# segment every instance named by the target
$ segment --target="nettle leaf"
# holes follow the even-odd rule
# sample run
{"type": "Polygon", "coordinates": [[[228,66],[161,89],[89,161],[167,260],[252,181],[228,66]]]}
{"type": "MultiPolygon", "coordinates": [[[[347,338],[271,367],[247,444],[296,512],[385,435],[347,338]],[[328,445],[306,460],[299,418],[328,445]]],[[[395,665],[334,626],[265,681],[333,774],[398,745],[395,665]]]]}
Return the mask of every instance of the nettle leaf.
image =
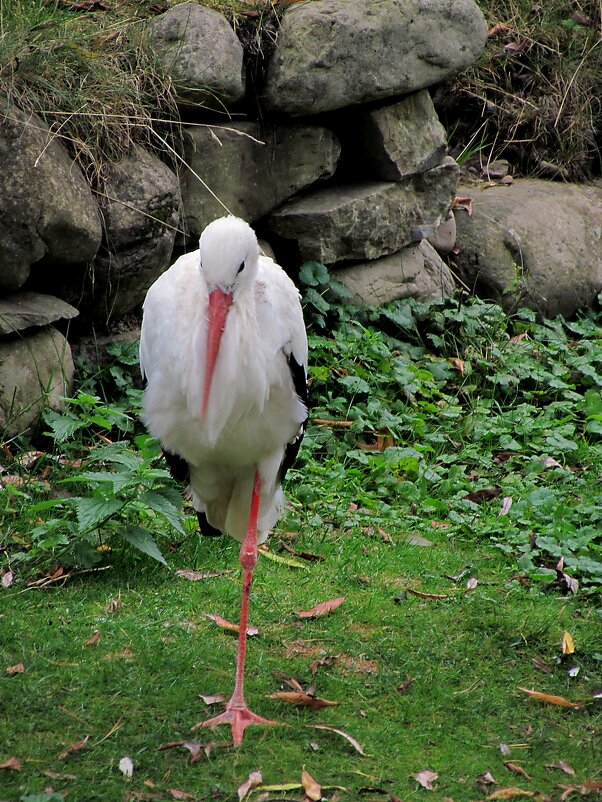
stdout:
{"type": "Polygon", "coordinates": [[[106,498],[97,496],[89,498],[77,498],[74,503],[79,527],[82,531],[97,527],[123,508],[124,502],[118,498],[112,497],[106,498]]]}
{"type": "Polygon", "coordinates": [[[64,412],[60,414],[53,410],[49,409],[44,413],[44,419],[51,429],[50,436],[59,443],[70,440],[77,431],[85,426],[85,423],[75,415],[69,412],[64,412]]]}
{"type": "Polygon", "coordinates": [[[339,383],[349,388],[354,393],[361,393],[370,394],[370,386],[365,380],[358,376],[350,375],[339,378],[339,383]]]}
{"type": "Polygon", "coordinates": [[[130,544],[140,551],[167,566],[167,563],[156,544],[151,533],[147,530],[139,526],[129,525],[120,531],[120,535],[130,544]]]}
{"type": "Polygon", "coordinates": [[[140,497],[140,502],[161,515],[181,534],[185,534],[183,523],[180,496],[178,492],[169,488],[157,490],[149,490],[140,497]]]}

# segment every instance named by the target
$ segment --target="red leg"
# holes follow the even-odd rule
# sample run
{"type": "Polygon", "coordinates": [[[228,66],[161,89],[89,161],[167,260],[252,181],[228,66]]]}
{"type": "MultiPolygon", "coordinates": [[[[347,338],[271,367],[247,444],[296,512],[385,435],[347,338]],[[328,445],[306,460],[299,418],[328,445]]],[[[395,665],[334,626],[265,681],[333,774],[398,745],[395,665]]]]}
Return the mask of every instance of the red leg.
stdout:
{"type": "Polygon", "coordinates": [[[246,649],[246,636],[248,621],[248,609],[253,573],[257,560],[257,523],[261,491],[261,481],[257,470],[255,475],[247,533],[241,546],[240,559],[243,575],[238,651],[236,665],[236,675],[234,692],[223,713],[200,723],[195,726],[211,727],[221,724],[230,724],[232,728],[233,742],[236,747],[242,743],[245,728],[252,724],[274,725],[278,723],[257,715],[249,710],[244,699],[244,676],[246,649]]]}

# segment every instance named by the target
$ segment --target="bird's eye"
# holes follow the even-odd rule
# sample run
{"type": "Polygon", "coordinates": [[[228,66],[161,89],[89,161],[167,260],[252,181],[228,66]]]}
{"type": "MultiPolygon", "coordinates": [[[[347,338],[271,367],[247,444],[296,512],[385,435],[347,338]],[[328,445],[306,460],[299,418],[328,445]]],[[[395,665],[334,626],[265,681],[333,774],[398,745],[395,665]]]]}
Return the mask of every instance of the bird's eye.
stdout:
{"type": "Polygon", "coordinates": [[[240,274],[244,268],[245,266],[245,262],[243,261],[240,265],[238,269],[237,274],[240,274]]]}

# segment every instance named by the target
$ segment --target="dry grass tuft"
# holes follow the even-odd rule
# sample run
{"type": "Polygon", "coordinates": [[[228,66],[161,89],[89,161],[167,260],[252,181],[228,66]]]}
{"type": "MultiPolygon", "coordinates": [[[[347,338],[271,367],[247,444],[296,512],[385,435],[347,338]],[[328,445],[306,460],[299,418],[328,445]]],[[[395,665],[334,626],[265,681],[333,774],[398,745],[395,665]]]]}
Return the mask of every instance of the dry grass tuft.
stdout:
{"type": "Polygon", "coordinates": [[[455,81],[451,98],[447,102],[441,94],[439,107],[451,130],[457,127],[451,143],[459,150],[470,139],[471,133],[480,128],[479,141],[488,143],[481,156],[493,159],[505,156],[520,172],[581,181],[601,172],[602,86],[602,8],[598,0],[575,0],[569,5],[561,0],[550,0],[535,5],[528,0],[479,0],[489,25],[488,47],[482,58],[455,81]]]}

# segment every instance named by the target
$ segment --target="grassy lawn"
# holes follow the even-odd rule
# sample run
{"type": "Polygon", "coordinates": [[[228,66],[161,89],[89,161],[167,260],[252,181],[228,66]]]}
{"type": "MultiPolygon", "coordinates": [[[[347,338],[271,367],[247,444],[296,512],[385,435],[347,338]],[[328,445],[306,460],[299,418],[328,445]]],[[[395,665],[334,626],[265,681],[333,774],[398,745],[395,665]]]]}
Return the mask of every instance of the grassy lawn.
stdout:
{"type": "Polygon", "coordinates": [[[239,787],[252,772],[261,772],[263,783],[249,792],[249,800],[404,800],[415,796],[443,800],[596,798],[602,782],[599,691],[602,686],[600,495],[602,407],[602,323],[594,313],[571,323],[535,320],[528,311],[508,319],[499,308],[478,301],[396,306],[363,317],[328,301],[307,267],[306,313],[313,326],[310,339],[313,416],[299,460],[288,481],[289,508],[258,562],[250,618],[260,633],[249,640],[247,694],[252,709],[283,724],[279,727],[251,727],[238,751],[229,746],[229,729],[191,729],[221,707],[200,697],[231,693],[236,639],[206,615],[237,621],[240,590],[237,545],[228,538],[199,540],[188,508],[136,419],[140,399],[127,373],[136,356],[118,350],[109,372],[80,382],[64,413],[46,413],[45,431],[34,443],[6,443],[1,480],[0,802],[112,800],[237,800],[239,787]],[[343,596],[345,601],[326,616],[302,619],[294,614],[343,596]],[[303,691],[311,704],[301,708],[270,694],[303,691]],[[133,777],[119,769],[123,757],[134,761],[133,777]],[[311,786],[301,787],[303,769],[322,787],[311,786]],[[212,575],[192,580],[176,570],[212,575]]]}
{"type": "MultiPolygon", "coordinates": [[[[424,768],[438,772],[434,795],[469,801],[510,785],[559,799],[558,785],[600,780],[599,714],[590,707],[571,710],[530,699],[519,685],[582,701],[599,689],[600,620],[579,596],[568,599],[521,586],[512,561],[488,546],[432,528],[431,546],[409,545],[400,539],[415,528],[401,513],[390,543],[358,531],[326,533],[307,519],[297,537],[283,541],[325,558],[303,570],[260,558],[252,603],[252,621],[261,631],[249,644],[248,698],[255,710],[286,725],[278,728],[250,728],[238,752],[226,747],[228,729],[190,731],[210,711],[198,694],[230,693],[236,639],[202,615],[208,611],[236,621],[239,592],[236,545],[228,540],[201,542],[192,536],[169,561],[170,566],[212,571],[234,569],[234,573],[191,583],[156,564],[122,560],[112,568],[40,590],[4,592],[2,608],[2,676],[1,761],[14,755],[22,762],[22,771],[2,771],[0,799],[12,802],[50,787],[74,800],[171,799],[174,788],[196,799],[236,799],[236,789],[252,771],[261,771],[265,784],[298,783],[304,766],[319,783],[346,789],[322,792],[327,799],[383,799],[427,794],[413,779],[424,768]],[[315,696],[340,703],[317,711],[296,708],[268,696],[282,688],[281,672],[315,688],[315,696]],[[329,616],[304,622],[293,613],[342,594],[346,602],[329,616]],[[186,748],[156,749],[170,741],[217,742],[214,749],[191,766],[186,748]],[[356,739],[367,755],[361,756],[340,734],[311,728],[317,723],[339,728],[356,739]],[[473,590],[446,578],[460,574],[468,565],[478,584],[473,590]],[[574,638],[576,654],[562,658],[561,641],[565,630],[574,638]],[[124,755],[135,761],[134,777],[126,780],[117,767],[124,755]],[[488,771],[499,784],[480,790],[475,780],[488,771]],[[62,751],[86,737],[87,746],[60,760],[62,751]],[[440,599],[421,598],[403,591],[407,588],[446,596],[440,599]],[[4,667],[22,662],[26,672],[7,677],[4,667]],[[568,762],[576,776],[545,766],[568,762]],[[508,761],[524,769],[532,779],[509,772],[508,761]],[[582,669],[574,679],[566,674],[574,664],[582,669]],[[97,630],[101,635],[95,646],[85,645],[97,630]]],[[[300,789],[288,793],[272,792],[271,798],[301,798],[300,789]]],[[[279,554],[279,538],[274,537],[271,548],[279,554]]]]}

